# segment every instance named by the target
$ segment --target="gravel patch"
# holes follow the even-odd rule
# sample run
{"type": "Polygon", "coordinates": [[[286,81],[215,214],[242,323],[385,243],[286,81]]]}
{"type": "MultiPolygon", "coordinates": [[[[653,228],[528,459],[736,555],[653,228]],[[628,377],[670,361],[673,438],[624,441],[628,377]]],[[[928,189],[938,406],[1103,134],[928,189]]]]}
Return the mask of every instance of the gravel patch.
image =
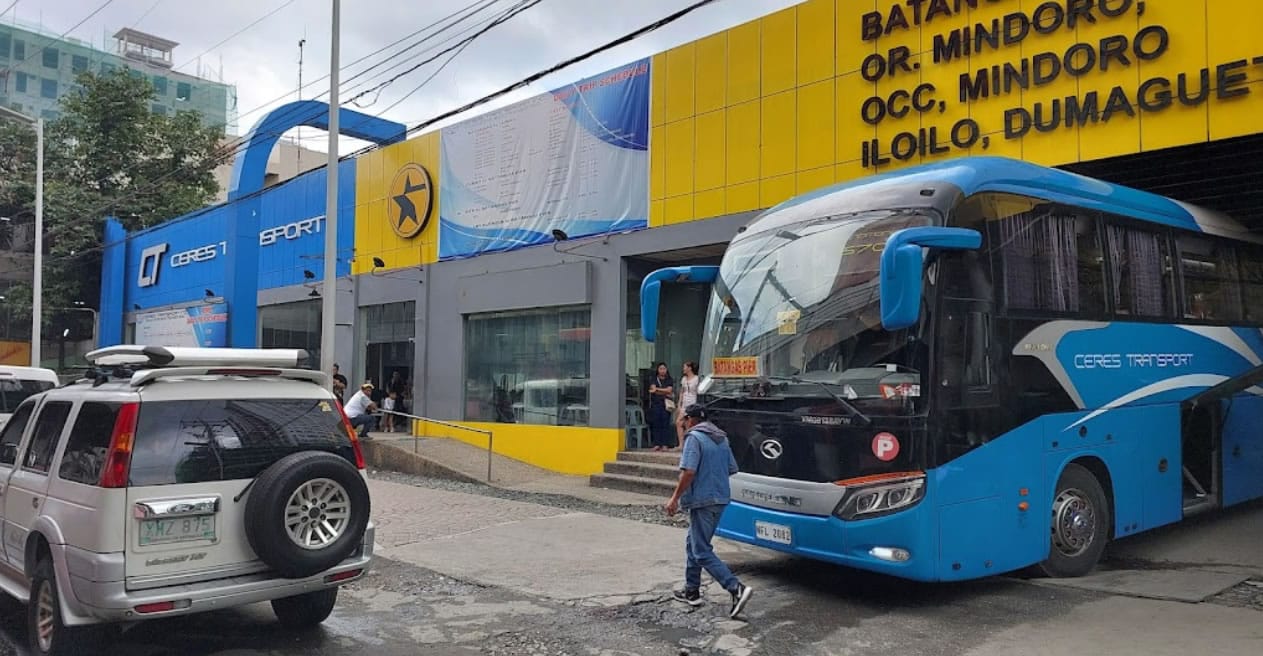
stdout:
{"type": "Polygon", "coordinates": [[[1211,603],[1222,605],[1263,611],[1263,580],[1248,580],[1207,600],[1211,603]]]}
{"type": "Polygon", "coordinates": [[[660,525],[682,527],[688,526],[684,514],[669,518],[659,506],[629,506],[603,503],[557,494],[516,491],[481,484],[377,470],[370,473],[376,479],[425,488],[477,495],[537,504],[571,511],[588,513],[660,525]]]}

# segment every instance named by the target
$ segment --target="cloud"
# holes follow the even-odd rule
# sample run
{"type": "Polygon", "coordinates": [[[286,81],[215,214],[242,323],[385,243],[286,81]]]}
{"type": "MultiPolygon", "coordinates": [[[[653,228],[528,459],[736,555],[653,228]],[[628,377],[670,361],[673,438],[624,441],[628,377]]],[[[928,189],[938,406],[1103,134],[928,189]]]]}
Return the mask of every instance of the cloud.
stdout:
{"type": "MultiPolygon", "coordinates": [[[[299,41],[303,39],[303,76],[306,83],[328,75],[331,0],[297,0],[268,19],[209,52],[220,41],[282,4],[286,0],[219,0],[209,3],[165,0],[117,0],[71,35],[101,47],[117,29],[130,26],[176,41],[175,61],[182,72],[207,75],[237,86],[239,120],[238,132],[245,132],[271,108],[297,98],[299,41]]],[[[475,41],[425,87],[417,86],[434,72],[441,60],[402,77],[377,93],[360,98],[363,110],[412,125],[654,21],[689,4],[689,0],[639,0],[635,2],[595,2],[591,0],[545,0],[475,41]]],[[[430,0],[421,3],[390,0],[347,0],[342,3],[341,58],[344,66],[452,13],[479,6],[484,9],[459,26],[343,85],[344,100],[405,70],[425,48],[517,4],[517,0],[430,0]]],[[[594,74],[796,3],[792,0],[723,0],[661,30],[546,79],[497,106],[594,74]]],[[[23,1],[15,7],[19,23],[41,22],[48,32],[62,33],[100,6],[100,0],[60,0],[52,4],[23,1]]],[[[305,145],[324,150],[324,135],[309,129],[303,133],[305,145]]],[[[309,87],[302,95],[308,99],[328,91],[327,79],[309,87]]],[[[342,73],[344,81],[382,58],[377,56],[342,73]]],[[[394,52],[421,37],[414,37],[387,52],[394,52]]]]}

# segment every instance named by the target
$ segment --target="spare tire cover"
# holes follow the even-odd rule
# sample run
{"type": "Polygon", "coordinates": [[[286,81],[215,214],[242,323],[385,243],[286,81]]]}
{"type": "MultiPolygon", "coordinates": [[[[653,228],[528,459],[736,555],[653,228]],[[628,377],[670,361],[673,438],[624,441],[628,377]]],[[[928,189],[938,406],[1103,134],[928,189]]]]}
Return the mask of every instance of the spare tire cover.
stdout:
{"type": "Polygon", "coordinates": [[[290,455],[276,462],[255,479],[246,503],[245,528],[249,544],[262,561],[283,577],[306,578],[333,567],[353,554],[360,545],[369,520],[371,505],[367,486],[359,471],[342,457],[323,452],[307,451],[290,455]]]}

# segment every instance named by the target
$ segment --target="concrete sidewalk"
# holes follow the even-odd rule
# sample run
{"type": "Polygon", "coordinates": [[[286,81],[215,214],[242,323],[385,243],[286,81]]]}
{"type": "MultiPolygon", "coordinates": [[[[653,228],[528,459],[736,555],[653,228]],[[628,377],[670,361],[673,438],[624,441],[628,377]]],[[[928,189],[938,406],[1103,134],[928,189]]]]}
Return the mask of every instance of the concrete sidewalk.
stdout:
{"type": "Polygon", "coordinates": [[[366,442],[366,456],[372,467],[404,473],[431,476],[484,484],[515,491],[562,495],[589,501],[618,505],[662,505],[666,499],[637,493],[590,487],[588,477],[560,474],[497,454],[491,454],[491,477],[488,481],[488,451],[454,439],[415,437],[386,433],[371,433],[371,440],[366,442]]]}

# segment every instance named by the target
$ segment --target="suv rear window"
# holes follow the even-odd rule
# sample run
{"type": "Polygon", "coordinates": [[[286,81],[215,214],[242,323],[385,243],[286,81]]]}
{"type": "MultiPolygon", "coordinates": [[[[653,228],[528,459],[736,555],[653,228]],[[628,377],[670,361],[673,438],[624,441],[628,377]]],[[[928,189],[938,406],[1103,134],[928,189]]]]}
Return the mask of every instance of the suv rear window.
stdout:
{"type": "Polygon", "coordinates": [[[217,399],[212,400],[152,401],[141,403],[132,456],[129,483],[133,486],[168,485],[253,478],[279,459],[299,451],[318,450],[341,456],[354,463],[354,451],[340,414],[332,401],[317,399],[261,399],[243,400],[217,399]]]}
{"type": "Polygon", "coordinates": [[[5,377],[0,379],[0,413],[7,414],[13,413],[18,406],[30,396],[53,388],[54,384],[47,381],[27,380],[16,378],[5,377]]]}

